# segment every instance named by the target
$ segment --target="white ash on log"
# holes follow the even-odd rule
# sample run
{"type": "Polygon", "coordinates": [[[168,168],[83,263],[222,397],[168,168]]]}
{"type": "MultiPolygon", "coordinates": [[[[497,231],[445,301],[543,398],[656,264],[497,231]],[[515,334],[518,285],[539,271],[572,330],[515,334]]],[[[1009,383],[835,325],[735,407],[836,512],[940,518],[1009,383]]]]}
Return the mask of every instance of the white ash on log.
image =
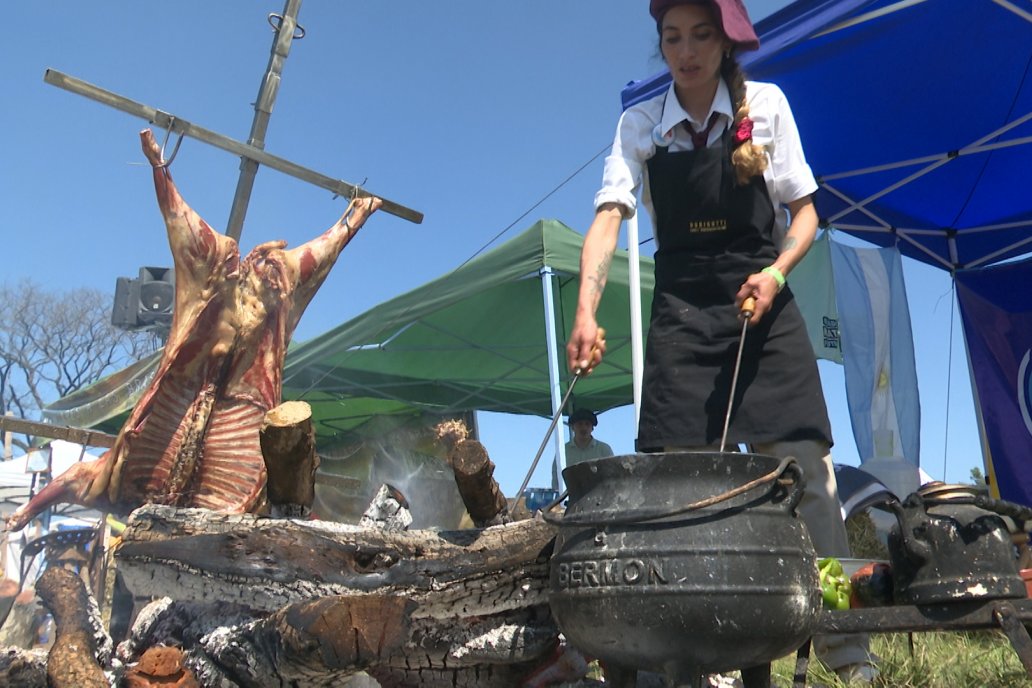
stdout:
{"type": "Polygon", "coordinates": [[[315,475],[320,463],[315,444],[315,436],[310,405],[302,401],[287,401],[270,410],[266,415],[259,433],[260,444],[267,471],[267,498],[272,516],[303,518],[310,514],[315,495],[315,475]]]}
{"type": "Polygon", "coordinates": [[[223,626],[242,626],[264,615],[239,605],[219,602],[210,603],[180,602],[164,597],[149,603],[140,611],[129,633],[128,638],[116,647],[116,657],[122,664],[130,665],[138,661],[151,646],[173,646],[183,648],[191,648],[200,644],[202,638],[223,626]]]}
{"type": "Polygon", "coordinates": [[[337,523],[265,518],[251,514],[225,514],[206,510],[147,505],[132,513],[114,557],[127,587],[137,595],[156,590],[177,600],[236,603],[267,613],[316,596],[388,590],[408,592],[431,612],[438,607],[444,615],[453,604],[470,616],[547,604],[547,569],[555,527],[536,519],[481,530],[386,532],[337,523]]]}
{"type": "Polygon", "coordinates": [[[447,461],[454,473],[457,487],[474,525],[479,528],[511,522],[507,501],[498,484],[493,477],[495,466],[484,447],[479,441],[468,438],[468,430],[462,420],[449,420],[438,424],[434,429],[438,440],[446,451],[447,461]]]}
{"type": "Polygon", "coordinates": [[[408,503],[403,494],[391,485],[383,484],[379,489],[361,518],[358,525],[362,528],[381,530],[385,532],[407,531],[413,520],[408,503]]]}
{"type": "Polygon", "coordinates": [[[47,683],[50,688],[107,688],[109,683],[102,668],[110,662],[112,653],[111,640],[103,629],[97,604],[88,593],[82,580],[75,574],[67,569],[51,567],[40,578],[36,588],[38,594],[53,616],[56,629],[56,637],[47,659],[47,683]]]}
{"type": "MultiPolygon", "coordinates": [[[[133,512],[115,557],[130,590],[159,590],[202,607],[232,599],[261,618],[245,624],[226,624],[198,640],[181,633],[187,664],[203,684],[222,679],[244,686],[331,685],[363,670],[386,686],[512,686],[552,652],[559,637],[547,604],[548,561],[555,530],[543,521],[529,520],[483,530],[388,532],[320,522],[265,518],[150,505],[133,512]]],[[[196,619],[205,611],[195,609],[177,618],[196,619]]],[[[134,639],[137,650],[159,638],[134,639]]]]}
{"type": "Polygon", "coordinates": [[[263,620],[238,628],[225,628],[203,639],[203,650],[222,671],[225,678],[247,688],[292,685],[316,686],[333,685],[362,669],[386,688],[397,686],[456,686],[508,688],[519,684],[556,645],[556,632],[534,619],[512,616],[507,624],[483,622],[479,627],[448,627],[428,618],[414,624],[410,617],[415,604],[402,596],[373,596],[327,597],[291,605],[263,620]]]}

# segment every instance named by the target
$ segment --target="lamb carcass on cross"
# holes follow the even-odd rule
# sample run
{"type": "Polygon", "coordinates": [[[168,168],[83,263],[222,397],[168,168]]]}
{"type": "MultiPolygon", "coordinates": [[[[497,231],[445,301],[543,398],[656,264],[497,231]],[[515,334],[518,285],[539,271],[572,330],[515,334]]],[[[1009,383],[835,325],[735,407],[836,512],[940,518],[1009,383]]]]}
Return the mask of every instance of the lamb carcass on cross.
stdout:
{"type": "Polygon", "coordinates": [[[120,431],[113,447],[96,461],[79,463],[58,477],[6,521],[7,530],[18,530],[51,504],[71,502],[125,513],[147,502],[245,513],[258,506],[267,475],[258,436],[266,412],[281,402],[283,360],[289,339],[301,316],[341,252],[372,213],[380,207],[381,200],[370,197],[354,199],[342,217],[322,235],[290,251],[283,240],[260,244],[241,260],[236,240],[215,231],[181,198],[150,129],[140,132],[144,154],[151,164],[159,207],[164,217],[175,268],[175,304],[171,330],[156,374],[120,431]]]}

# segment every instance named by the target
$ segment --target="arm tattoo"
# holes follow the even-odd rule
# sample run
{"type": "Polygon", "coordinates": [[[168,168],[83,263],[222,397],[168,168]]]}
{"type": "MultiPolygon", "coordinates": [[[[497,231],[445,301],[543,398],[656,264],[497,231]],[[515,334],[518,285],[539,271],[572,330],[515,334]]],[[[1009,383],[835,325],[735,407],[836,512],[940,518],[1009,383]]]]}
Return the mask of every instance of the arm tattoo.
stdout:
{"type": "Polygon", "coordinates": [[[798,242],[795,237],[787,236],[782,248],[782,252],[791,250],[796,247],[798,242]]]}
{"type": "Polygon", "coordinates": [[[614,251],[607,251],[603,256],[597,267],[596,274],[587,278],[592,282],[592,294],[600,299],[605,286],[610,266],[614,255],[614,251]]]}

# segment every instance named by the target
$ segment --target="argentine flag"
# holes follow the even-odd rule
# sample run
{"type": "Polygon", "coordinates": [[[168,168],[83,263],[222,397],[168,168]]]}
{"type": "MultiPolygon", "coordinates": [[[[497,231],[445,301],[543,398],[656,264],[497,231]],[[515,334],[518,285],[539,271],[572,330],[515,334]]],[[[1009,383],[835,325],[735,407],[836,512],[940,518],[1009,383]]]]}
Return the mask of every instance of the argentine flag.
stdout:
{"type": "Polygon", "coordinates": [[[789,280],[803,316],[817,357],[843,363],[848,405],[856,445],[862,462],[875,458],[902,458],[914,466],[919,466],[920,438],[920,410],[912,331],[900,254],[897,248],[856,248],[832,241],[825,231],[790,275],[789,280]]]}

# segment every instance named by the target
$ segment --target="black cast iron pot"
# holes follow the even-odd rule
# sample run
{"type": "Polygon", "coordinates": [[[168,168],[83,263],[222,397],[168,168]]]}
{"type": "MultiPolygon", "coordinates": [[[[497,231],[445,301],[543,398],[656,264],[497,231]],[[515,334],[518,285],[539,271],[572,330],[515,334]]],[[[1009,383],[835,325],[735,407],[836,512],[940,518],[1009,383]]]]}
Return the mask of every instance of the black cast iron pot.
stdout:
{"type": "Polygon", "coordinates": [[[805,488],[801,470],[794,462],[756,454],[705,452],[676,452],[612,457],[573,465],[563,472],[571,498],[565,515],[548,517],[561,526],[550,571],[550,606],[561,630],[577,648],[610,664],[665,673],[671,680],[767,663],[800,647],[815,631],[822,604],[814,547],[795,510],[805,488]]]}

